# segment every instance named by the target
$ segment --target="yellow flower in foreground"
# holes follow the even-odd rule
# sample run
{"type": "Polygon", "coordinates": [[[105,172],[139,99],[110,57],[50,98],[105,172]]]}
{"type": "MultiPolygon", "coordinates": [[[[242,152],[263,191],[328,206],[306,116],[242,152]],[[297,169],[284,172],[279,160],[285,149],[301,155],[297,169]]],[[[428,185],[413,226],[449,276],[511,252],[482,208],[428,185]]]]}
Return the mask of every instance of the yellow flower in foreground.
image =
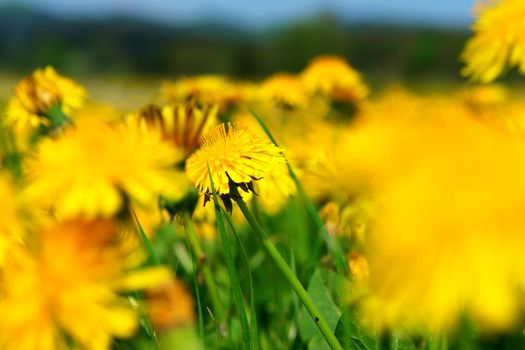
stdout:
{"type": "Polygon", "coordinates": [[[521,138],[499,129],[493,129],[476,120],[447,115],[442,118],[422,119],[365,121],[347,135],[340,147],[348,162],[339,175],[352,187],[349,176],[359,179],[357,190],[368,188],[373,196],[376,206],[376,216],[369,229],[367,245],[369,272],[368,286],[370,294],[363,304],[368,321],[380,327],[393,327],[424,328],[436,330],[452,327],[465,312],[484,329],[509,329],[517,320],[523,305],[525,269],[523,254],[525,223],[522,216],[525,209],[525,144],[521,138]]]}
{"type": "Polygon", "coordinates": [[[313,93],[318,93],[336,101],[345,102],[356,102],[365,98],[369,92],[368,88],[362,80],[360,74],[356,71],[343,59],[336,56],[320,56],[310,62],[309,66],[302,72],[302,80],[308,90],[313,93]]]}
{"type": "Polygon", "coordinates": [[[467,43],[461,58],[466,64],[462,71],[462,75],[469,76],[474,80],[485,83],[493,81],[502,73],[506,65],[518,67],[521,73],[525,75],[525,2],[521,0],[501,0],[492,2],[490,6],[486,5],[481,7],[479,17],[474,24],[473,29],[475,34],[467,43]]]}
{"type": "Polygon", "coordinates": [[[9,178],[5,175],[0,175],[0,197],[2,200],[0,207],[1,216],[2,220],[0,220],[0,265],[2,265],[4,261],[6,253],[10,248],[12,243],[21,241],[23,237],[23,229],[20,214],[20,205],[18,196],[9,178]]]}
{"type": "Polygon", "coordinates": [[[218,124],[218,108],[214,105],[208,105],[198,106],[197,104],[188,102],[189,103],[168,105],[161,108],[155,105],[149,105],[140,110],[140,111],[129,116],[129,121],[138,123],[140,128],[151,129],[158,131],[164,139],[172,144],[179,149],[184,151],[186,155],[193,151],[200,141],[203,134],[207,133],[210,129],[218,124]]]}
{"type": "Polygon", "coordinates": [[[111,340],[115,337],[129,337],[133,335],[138,325],[138,316],[127,299],[118,295],[119,289],[127,284],[120,281],[133,278],[133,286],[142,288],[150,286],[152,278],[147,275],[155,272],[136,272],[124,278],[125,269],[123,252],[114,244],[110,243],[114,233],[115,226],[109,222],[93,222],[71,221],[56,224],[40,232],[36,252],[19,249],[11,251],[2,274],[0,285],[2,296],[0,300],[0,348],[7,350],[62,350],[71,348],[69,338],[86,350],[106,350],[111,348],[111,340]]]}
{"type": "Polygon", "coordinates": [[[198,149],[188,159],[186,163],[186,172],[191,181],[195,183],[198,189],[206,194],[211,194],[211,184],[208,174],[208,164],[217,194],[230,194],[230,180],[248,192],[251,187],[252,181],[261,179],[277,165],[285,162],[280,149],[267,140],[253,135],[248,130],[237,128],[236,124],[227,123],[217,126],[203,137],[198,149]]]}
{"type": "Polygon", "coordinates": [[[282,74],[276,74],[265,80],[261,85],[258,91],[258,97],[261,102],[273,104],[284,107],[293,108],[301,108],[307,105],[309,97],[301,81],[295,75],[280,73],[282,74]]]}
{"type": "Polygon", "coordinates": [[[46,125],[50,122],[44,117],[44,113],[55,104],[60,103],[63,112],[69,116],[74,110],[80,108],[85,102],[87,95],[86,90],[72,80],[59,75],[52,67],[48,66],[45,68],[36,70],[17,84],[14,89],[14,95],[7,105],[6,119],[7,125],[13,125],[21,129],[32,127],[37,127],[42,124],[46,125]]]}
{"type": "Polygon", "coordinates": [[[173,166],[178,161],[176,151],[161,139],[159,135],[152,133],[144,134],[135,129],[118,126],[111,127],[104,124],[94,123],[70,130],[59,138],[45,140],[39,146],[35,155],[29,162],[27,171],[31,181],[28,190],[28,195],[40,203],[55,210],[62,217],[71,217],[80,215],[88,218],[113,216],[120,210],[128,199],[145,206],[154,204],[161,193],[176,199],[184,189],[177,187],[181,176],[173,166]]]}

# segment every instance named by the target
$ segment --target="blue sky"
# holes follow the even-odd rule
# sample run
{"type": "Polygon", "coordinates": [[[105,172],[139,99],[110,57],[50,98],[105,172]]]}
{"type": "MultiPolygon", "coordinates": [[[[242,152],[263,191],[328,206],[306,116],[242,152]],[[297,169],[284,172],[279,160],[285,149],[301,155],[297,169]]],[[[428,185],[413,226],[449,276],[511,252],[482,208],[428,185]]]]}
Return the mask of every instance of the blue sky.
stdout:
{"type": "Polygon", "coordinates": [[[466,27],[472,20],[471,13],[475,0],[260,0],[256,1],[252,0],[0,0],[0,3],[15,3],[29,5],[59,16],[103,16],[119,14],[131,15],[150,20],[176,24],[180,23],[197,22],[203,20],[215,20],[242,26],[265,27],[316,15],[328,10],[351,21],[371,20],[433,25],[466,27]]]}

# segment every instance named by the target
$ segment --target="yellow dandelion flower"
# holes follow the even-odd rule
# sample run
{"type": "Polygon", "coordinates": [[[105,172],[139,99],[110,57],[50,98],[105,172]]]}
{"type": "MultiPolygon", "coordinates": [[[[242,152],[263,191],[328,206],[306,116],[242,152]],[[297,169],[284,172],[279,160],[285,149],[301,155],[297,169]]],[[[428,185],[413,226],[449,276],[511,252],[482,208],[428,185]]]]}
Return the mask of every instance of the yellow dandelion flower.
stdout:
{"type": "Polygon", "coordinates": [[[195,102],[210,105],[217,105],[220,111],[224,111],[233,105],[243,100],[246,92],[245,89],[238,89],[236,85],[223,76],[205,75],[202,76],[183,78],[173,82],[165,82],[161,88],[160,94],[163,101],[170,103],[180,103],[195,102]]]}
{"type": "Polygon", "coordinates": [[[359,283],[366,281],[369,277],[369,267],[367,259],[361,254],[356,251],[351,251],[348,256],[348,267],[354,281],[359,283]]]}
{"type": "Polygon", "coordinates": [[[340,148],[348,161],[339,176],[346,179],[347,187],[370,190],[376,206],[376,214],[368,232],[366,246],[369,265],[369,277],[367,285],[371,294],[363,304],[369,322],[381,327],[442,330],[453,327],[465,312],[483,329],[500,330],[513,326],[518,319],[524,294],[525,264],[521,247],[525,244],[525,225],[521,214],[525,209],[525,144],[522,139],[473,119],[447,115],[439,118],[389,122],[385,120],[364,122],[348,135],[346,144],[340,148]],[[360,183],[356,188],[349,178],[349,174],[360,183]]]}
{"type": "Polygon", "coordinates": [[[362,244],[365,239],[367,227],[371,218],[371,210],[367,199],[361,198],[353,198],[345,203],[339,204],[333,201],[328,202],[320,211],[321,217],[329,234],[336,236],[345,237],[358,244],[362,244]]]}
{"type": "Polygon", "coordinates": [[[525,74],[525,3],[520,0],[500,0],[498,1],[490,1],[488,5],[480,6],[478,10],[479,16],[473,25],[474,35],[467,43],[461,57],[466,64],[461,73],[466,76],[470,76],[474,80],[486,83],[493,81],[501,74],[506,66],[512,67],[517,66],[522,74],[525,74]]]}
{"type": "Polygon", "coordinates": [[[148,105],[136,113],[130,115],[129,120],[133,122],[138,123],[141,128],[157,130],[162,136],[167,141],[174,145],[177,149],[181,150],[187,155],[193,151],[200,141],[203,134],[207,133],[210,129],[218,124],[218,109],[216,105],[198,105],[190,102],[182,104],[174,104],[161,107],[154,105],[148,105]]]}
{"type": "Polygon", "coordinates": [[[510,91],[505,86],[494,84],[487,85],[481,85],[462,90],[459,96],[468,106],[477,111],[487,108],[498,107],[509,101],[511,97],[510,91]]]}
{"type": "Polygon", "coordinates": [[[276,74],[270,77],[261,83],[258,92],[258,99],[263,103],[275,104],[282,107],[291,108],[303,108],[308,104],[309,97],[302,83],[299,78],[291,74],[280,73],[282,74],[276,74]]]}
{"type": "Polygon", "coordinates": [[[2,219],[0,223],[0,266],[4,262],[6,253],[14,242],[20,242],[23,238],[23,225],[21,215],[21,205],[19,196],[16,192],[10,179],[3,173],[0,177],[0,198],[2,198],[2,203],[1,207],[2,219]]]}
{"type": "Polygon", "coordinates": [[[177,280],[172,280],[167,283],[153,288],[145,289],[146,309],[153,326],[157,331],[163,331],[193,323],[195,318],[194,306],[193,299],[183,284],[177,280]]]}
{"type": "Polygon", "coordinates": [[[74,110],[80,108],[84,103],[88,94],[85,89],[70,79],[59,75],[52,67],[48,66],[45,68],[36,70],[17,84],[14,89],[14,95],[7,105],[6,118],[7,124],[19,129],[24,130],[28,128],[35,128],[41,125],[48,125],[50,121],[45,117],[45,113],[55,104],[60,104],[62,110],[66,115],[70,115],[74,110]]]}
{"type": "MultiPolygon", "coordinates": [[[[116,245],[110,243],[114,234],[115,225],[106,221],[87,222],[81,221],[70,221],[55,224],[41,231],[38,235],[39,242],[35,251],[31,251],[19,249],[11,251],[2,274],[0,285],[2,296],[0,300],[0,311],[3,315],[0,321],[0,348],[8,350],[53,350],[75,348],[68,345],[67,336],[82,348],[88,350],[106,350],[110,348],[112,338],[116,337],[123,338],[133,336],[138,324],[138,316],[126,298],[117,295],[126,269],[122,252],[116,245]]],[[[149,287],[151,278],[143,278],[145,285],[135,281],[134,286],[149,287]]],[[[135,272],[145,276],[145,271],[135,272]]]]}
{"type": "Polygon", "coordinates": [[[80,125],[86,123],[90,123],[94,121],[100,122],[113,123],[118,123],[122,121],[122,113],[117,109],[111,105],[104,103],[98,103],[90,102],[77,109],[70,114],[70,117],[75,120],[75,124],[80,125]]]}
{"type": "Polygon", "coordinates": [[[186,163],[186,171],[190,179],[198,189],[207,195],[211,194],[211,184],[208,174],[208,165],[217,193],[221,195],[226,195],[230,193],[230,181],[246,191],[253,190],[252,181],[265,177],[277,165],[285,162],[279,148],[266,140],[253,135],[248,130],[238,128],[236,124],[227,123],[217,126],[203,137],[198,149],[189,157],[186,163]]]}
{"type": "Polygon", "coordinates": [[[311,93],[317,93],[339,102],[357,102],[362,100],[368,95],[369,91],[358,72],[353,69],[344,59],[336,56],[320,56],[311,61],[307,68],[302,72],[302,79],[305,86],[311,93]]]}
{"type": "Polygon", "coordinates": [[[93,123],[69,131],[57,139],[47,139],[41,143],[32,159],[28,162],[27,171],[30,180],[28,195],[39,203],[54,210],[62,217],[72,217],[80,215],[88,218],[113,216],[121,210],[127,198],[146,207],[156,202],[158,195],[163,194],[175,198],[181,195],[178,183],[181,175],[175,171],[174,164],[178,161],[176,151],[166,143],[162,141],[158,135],[151,133],[146,135],[134,129],[118,126],[111,127],[105,124],[93,123]]]}

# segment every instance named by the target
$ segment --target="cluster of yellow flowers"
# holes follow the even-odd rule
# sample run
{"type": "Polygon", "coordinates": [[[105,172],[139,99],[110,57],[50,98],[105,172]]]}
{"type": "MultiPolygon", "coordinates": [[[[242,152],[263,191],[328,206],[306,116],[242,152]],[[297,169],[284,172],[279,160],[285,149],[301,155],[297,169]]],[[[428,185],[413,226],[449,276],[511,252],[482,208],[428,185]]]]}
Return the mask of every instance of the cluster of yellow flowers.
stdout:
{"type": "MultiPolygon", "coordinates": [[[[182,225],[178,218],[190,218],[195,227],[183,224],[189,236],[194,229],[201,240],[214,240],[216,228],[212,205],[206,205],[216,191],[226,209],[239,219],[231,203],[240,196],[271,214],[279,212],[296,192],[295,173],[316,205],[330,238],[344,244],[348,258],[351,300],[357,303],[364,323],[378,328],[419,332],[452,330],[465,315],[481,329],[506,330],[521,322],[525,292],[525,261],[522,257],[525,202],[525,103],[503,85],[473,85],[451,93],[418,95],[399,87],[388,88],[373,96],[359,73],[340,57],[328,56],[315,58],[300,74],[278,73],[258,83],[238,82],[218,76],[189,77],[163,84],[156,99],[136,111],[119,113],[95,107],[84,88],[49,67],[37,70],[19,82],[2,118],[2,128],[16,140],[13,145],[1,142],[0,303],[0,349],[109,349],[114,338],[132,338],[144,316],[159,334],[194,322],[193,300],[183,282],[174,278],[169,268],[159,265],[149,242],[162,224],[182,225]],[[253,115],[263,116],[263,129],[253,115]],[[267,126],[274,138],[264,133],[267,126]]],[[[503,0],[482,8],[474,29],[476,34],[466,46],[464,74],[484,83],[499,77],[506,65],[524,68],[525,7],[519,0],[503,0]]]]}

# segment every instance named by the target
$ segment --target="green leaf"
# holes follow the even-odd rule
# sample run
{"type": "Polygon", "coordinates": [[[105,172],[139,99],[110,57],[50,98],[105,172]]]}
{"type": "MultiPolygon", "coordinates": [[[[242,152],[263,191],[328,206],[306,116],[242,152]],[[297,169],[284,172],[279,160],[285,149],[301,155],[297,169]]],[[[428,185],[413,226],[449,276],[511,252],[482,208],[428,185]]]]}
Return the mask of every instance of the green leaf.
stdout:
{"type": "Polygon", "coordinates": [[[345,349],[360,350],[377,350],[379,343],[377,337],[373,332],[361,328],[358,320],[358,316],[355,310],[348,309],[344,311],[338,323],[335,333],[336,336],[340,341],[345,349]]]}
{"type": "MultiPolygon", "coordinates": [[[[307,290],[313,302],[332,330],[336,328],[341,312],[334,302],[330,293],[326,287],[324,278],[321,270],[316,270],[309,282],[307,290]]],[[[299,332],[303,340],[307,342],[311,341],[311,339],[318,336],[322,336],[317,326],[312,319],[304,306],[301,309],[299,319],[299,332]]],[[[323,341],[327,350],[329,348],[323,337],[323,341]]],[[[317,341],[314,341],[317,346],[317,341]]]]}

